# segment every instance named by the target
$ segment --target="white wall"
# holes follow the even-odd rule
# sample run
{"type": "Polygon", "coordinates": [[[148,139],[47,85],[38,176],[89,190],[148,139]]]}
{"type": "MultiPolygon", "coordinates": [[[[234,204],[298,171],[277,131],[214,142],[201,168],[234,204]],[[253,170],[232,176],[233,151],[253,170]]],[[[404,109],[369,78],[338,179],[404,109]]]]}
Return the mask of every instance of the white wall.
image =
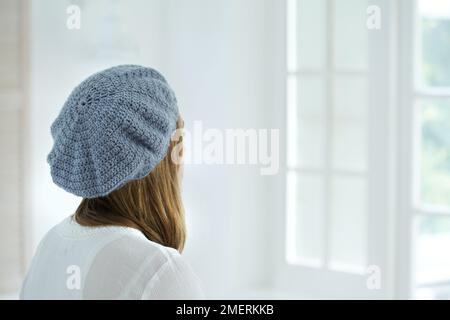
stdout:
{"type": "Polygon", "coordinates": [[[22,200],[19,195],[22,189],[21,157],[22,119],[24,103],[23,95],[25,91],[23,83],[23,55],[21,51],[23,44],[23,33],[22,26],[25,19],[20,9],[20,3],[16,1],[0,1],[0,151],[0,215],[2,222],[0,226],[0,294],[13,291],[21,282],[21,262],[22,256],[21,245],[22,200]]]}
{"type": "MultiPolygon", "coordinates": [[[[192,121],[202,120],[205,127],[220,128],[270,128],[273,109],[273,64],[272,60],[273,38],[272,27],[273,17],[269,18],[272,1],[218,1],[196,0],[192,1],[170,1],[168,6],[169,18],[166,22],[168,35],[168,53],[167,74],[178,95],[179,103],[187,124],[187,129],[192,131],[192,121]]],[[[260,176],[258,169],[247,166],[219,166],[191,165],[186,168],[184,185],[187,213],[191,226],[187,250],[194,266],[202,276],[210,294],[219,297],[246,287],[263,286],[268,280],[270,257],[269,247],[271,233],[268,225],[269,205],[271,200],[270,187],[271,177],[260,176]]]]}
{"type": "MultiPolygon", "coordinates": [[[[120,63],[137,63],[154,67],[162,71],[175,89],[187,128],[192,129],[193,120],[203,120],[204,127],[223,128],[275,128],[277,107],[274,103],[274,42],[274,16],[270,14],[275,6],[275,0],[245,0],[213,1],[207,0],[127,1],[125,5],[117,1],[79,1],[82,11],[81,30],[67,30],[65,10],[70,1],[46,0],[32,3],[31,104],[29,144],[30,148],[29,166],[30,186],[31,248],[35,247],[38,241],[49,228],[74,210],[79,200],[52,185],[46,158],[52,144],[49,127],[73,87],[92,72],[120,63]],[[115,5],[121,10],[120,17],[114,14],[115,5]]],[[[269,250],[272,234],[269,222],[273,193],[273,177],[261,176],[257,167],[190,165],[185,170],[184,195],[189,232],[186,253],[194,268],[202,279],[210,297],[225,297],[243,290],[267,285],[270,280],[271,255],[269,250]]]]}
{"type": "Polygon", "coordinates": [[[117,1],[76,2],[81,4],[81,30],[70,30],[66,28],[66,9],[70,1],[45,0],[47,1],[32,2],[31,15],[31,112],[29,116],[31,128],[29,135],[30,157],[30,205],[32,223],[31,239],[32,249],[49,227],[73,212],[79,200],[53,185],[46,160],[52,144],[49,128],[70,92],[78,83],[92,73],[113,65],[125,63],[136,63],[154,66],[160,68],[162,64],[161,37],[162,5],[160,1],[133,0],[128,7],[117,1]],[[117,16],[114,12],[118,7],[122,15],[117,16]]]}
{"type": "MultiPolygon", "coordinates": [[[[220,128],[271,128],[270,119],[273,108],[273,92],[270,88],[274,80],[273,76],[271,19],[269,17],[272,1],[218,1],[196,0],[192,1],[170,1],[168,9],[170,16],[168,22],[168,55],[167,74],[178,95],[180,106],[186,120],[187,128],[192,130],[192,121],[202,120],[205,127],[220,128]]],[[[270,178],[259,175],[258,169],[247,166],[219,166],[191,165],[186,168],[184,187],[188,219],[191,223],[191,232],[186,251],[193,257],[192,263],[202,276],[210,294],[224,297],[230,291],[236,294],[237,288],[263,286],[268,279],[269,245],[270,231],[268,227],[270,178]]]]}

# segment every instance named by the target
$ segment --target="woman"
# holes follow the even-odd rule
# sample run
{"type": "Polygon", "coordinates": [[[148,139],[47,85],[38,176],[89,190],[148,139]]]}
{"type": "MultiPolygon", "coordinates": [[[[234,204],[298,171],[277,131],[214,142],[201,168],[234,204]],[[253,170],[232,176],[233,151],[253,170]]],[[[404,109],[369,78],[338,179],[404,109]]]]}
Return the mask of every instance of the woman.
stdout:
{"type": "Polygon", "coordinates": [[[83,198],[74,215],[65,219],[49,231],[39,245],[22,287],[21,298],[26,299],[191,299],[204,298],[198,279],[180,254],[185,243],[185,225],[180,190],[182,139],[177,130],[182,128],[175,95],[162,75],[153,69],[132,65],[124,65],[114,67],[92,75],[74,89],[51,128],[54,145],[47,159],[54,183],[67,191],[83,198]]]}

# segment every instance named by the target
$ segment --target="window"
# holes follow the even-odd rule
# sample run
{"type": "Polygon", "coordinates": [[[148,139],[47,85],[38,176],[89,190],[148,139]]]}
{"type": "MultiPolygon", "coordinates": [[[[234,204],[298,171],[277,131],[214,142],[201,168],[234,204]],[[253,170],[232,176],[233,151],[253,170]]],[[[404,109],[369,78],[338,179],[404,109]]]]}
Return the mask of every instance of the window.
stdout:
{"type": "Polygon", "coordinates": [[[287,66],[286,71],[287,139],[285,248],[285,266],[280,268],[279,283],[317,293],[317,297],[396,298],[450,298],[450,151],[450,15],[450,0],[287,0],[287,66]],[[374,31],[366,28],[368,7],[373,5],[381,9],[381,29],[374,31]],[[365,284],[372,265],[381,270],[381,289],[372,291],[365,284]]]}
{"type": "Polygon", "coordinates": [[[293,0],[288,3],[289,24],[288,73],[287,77],[289,133],[288,177],[289,203],[288,215],[289,236],[288,259],[293,263],[364,272],[366,266],[367,182],[367,75],[367,31],[365,27],[367,2],[359,0],[324,1],[293,0]]]}
{"type": "MultiPolygon", "coordinates": [[[[387,272],[387,228],[388,210],[382,207],[388,203],[387,170],[384,166],[388,144],[388,131],[377,132],[386,125],[388,105],[377,105],[380,101],[370,98],[380,90],[384,93],[386,82],[377,75],[384,68],[376,44],[366,25],[368,0],[287,0],[286,102],[287,106],[287,142],[285,250],[286,265],[281,273],[280,282],[292,287],[319,292],[317,297],[386,297],[387,288],[373,291],[366,289],[367,271],[373,265],[387,272]],[[343,293],[339,288],[345,287],[353,288],[343,293]]],[[[385,30],[381,37],[385,39],[385,30]]]]}
{"type": "Polygon", "coordinates": [[[450,255],[448,251],[450,244],[450,68],[449,60],[450,54],[450,0],[418,0],[417,5],[416,52],[415,75],[412,102],[415,109],[415,134],[417,138],[414,145],[415,163],[413,172],[416,183],[413,198],[417,224],[416,232],[417,244],[415,255],[416,263],[415,283],[417,287],[416,296],[422,298],[450,298],[450,255]]]}

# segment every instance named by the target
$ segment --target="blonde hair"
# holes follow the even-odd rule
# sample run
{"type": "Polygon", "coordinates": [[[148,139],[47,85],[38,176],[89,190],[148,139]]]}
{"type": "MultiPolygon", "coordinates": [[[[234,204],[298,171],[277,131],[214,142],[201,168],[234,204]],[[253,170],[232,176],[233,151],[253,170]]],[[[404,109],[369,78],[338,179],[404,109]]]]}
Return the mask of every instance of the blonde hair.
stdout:
{"type": "MultiPolygon", "coordinates": [[[[184,215],[184,210],[181,197],[180,173],[181,167],[180,161],[174,161],[172,155],[176,152],[178,157],[182,157],[182,136],[178,134],[178,138],[171,141],[166,155],[158,165],[145,177],[141,179],[130,181],[122,187],[103,197],[93,198],[83,198],[74,215],[75,221],[84,226],[104,226],[113,225],[133,227],[139,230],[150,240],[166,246],[174,248],[181,252],[185,244],[186,234],[184,215]]],[[[177,122],[177,132],[183,128],[183,122],[180,117],[177,122]]]]}

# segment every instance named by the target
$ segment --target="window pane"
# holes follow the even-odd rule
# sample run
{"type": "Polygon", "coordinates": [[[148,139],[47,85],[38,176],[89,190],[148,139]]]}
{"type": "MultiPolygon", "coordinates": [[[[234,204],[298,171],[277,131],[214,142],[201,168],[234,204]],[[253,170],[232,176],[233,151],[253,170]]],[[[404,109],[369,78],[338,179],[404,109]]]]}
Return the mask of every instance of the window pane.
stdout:
{"type": "Polygon", "coordinates": [[[318,169],[323,168],[324,162],[325,134],[325,125],[323,121],[319,120],[307,120],[300,118],[298,125],[298,144],[297,148],[298,152],[298,156],[297,160],[300,167],[318,169]]]}
{"type": "Polygon", "coordinates": [[[326,35],[326,0],[298,0],[298,16],[297,20],[298,32],[297,30],[298,38],[298,64],[299,68],[314,69],[321,69],[325,65],[326,35]]]}
{"type": "Polygon", "coordinates": [[[348,119],[353,120],[366,121],[368,99],[367,94],[367,77],[363,76],[334,76],[334,87],[333,91],[334,105],[333,112],[335,118],[342,119],[348,119]]]}
{"type": "Polygon", "coordinates": [[[293,257],[295,262],[310,264],[320,264],[322,260],[323,240],[324,198],[324,184],[321,176],[313,174],[301,174],[294,172],[289,172],[288,177],[288,186],[291,190],[289,192],[296,200],[291,202],[292,205],[288,208],[291,212],[287,214],[292,218],[288,222],[293,229],[293,237],[290,239],[295,243],[288,244],[294,251],[293,257]]]}
{"type": "Polygon", "coordinates": [[[288,166],[293,167],[313,168],[317,169],[322,168],[324,163],[325,133],[324,111],[325,107],[325,96],[324,82],[322,78],[317,76],[296,76],[292,75],[288,77],[287,87],[288,117],[288,166]]]}
{"type": "Polygon", "coordinates": [[[366,70],[368,65],[367,44],[366,10],[369,3],[365,0],[334,0],[334,6],[334,66],[338,69],[366,70]]]}
{"type": "Polygon", "coordinates": [[[450,289],[448,285],[450,282],[450,255],[447,253],[450,246],[450,217],[440,216],[421,216],[418,221],[419,233],[416,250],[416,268],[415,279],[416,285],[420,287],[417,293],[419,298],[444,299],[450,299],[450,289]],[[443,285],[447,282],[447,287],[440,287],[439,284],[443,285]]]}
{"type": "Polygon", "coordinates": [[[336,176],[332,179],[331,210],[331,236],[330,240],[331,254],[331,267],[335,269],[344,269],[361,271],[365,268],[366,260],[366,247],[367,229],[366,222],[367,190],[365,178],[353,177],[336,176]]]}
{"type": "Polygon", "coordinates": [[[297,46],[297,0],[287,0],[286,5],[286,14],[287,24],[286,28],[287,42],[287,56],[286,54],[287,62],[287,71],[296,71],[298,68],[297,63],[298,61],[297,46]]]}
{"type": "Polygon", "coordinates": [[[321,76],[299,76],[298,87],[298,112],[299,116],[298,123],[298,165],[301,167],[318,169],[323,168],[324,162],[325,136],[325,82],[321,76]]]}
{"type": "Polygon", "coordinates": [[[322,76],[306,76],[300,75],[298,83],[298,93],[299,113],[301,117],[312,119],[323,119],[325,111],[325,101],[326,99],[325,82],[322,76]]]}
{"type": "Polygon", "coordinates": [[[365,171],[367,167],[367,128],[364,123],[341,121],[337,121],[333,125],[333,142],[332,159],[333,169],[338,170],[344,170],[361,172],[365,171]]]}
{"type": "Polygon", "coordinates": [[[332,159],[333,169],[356,171],[365,171],[367,167],[367,121],[366,117],[367,113],[367,81],[365,76],[334,76],[334,83],[333,98],[334,102],[333,110],[332,147],[332,159]]]}
{"type": "Polygon", "coordinates": [[[298,140],[297,135],[298,137],[298,101],[298,80],[296,76],[290,75],[292,76],[288,76],[286,84],[287,88],[286,92],[287,106],[287,165],[290,167],[298,165],[298,147],[297,149],[298,140]]]}
{"type": "Polygon", "coordinates": [[[420,84],[423,86],[439,87],[450,86],[450,66],[449,62],[450,52],[450,0],[419,0],[419,10],[421,14],[421,43],[422,41],[421,57],[419,64],[420,84]]]}
{"type": "Polygon", "coordinates": [[[450,206],[450,100],[437,99],[431,100],[422,100],[420,104],[421,111],[422,125],[421,136],[422,134],[421,149],[421,199],[423,203],[440,206],[450,206]]]}

